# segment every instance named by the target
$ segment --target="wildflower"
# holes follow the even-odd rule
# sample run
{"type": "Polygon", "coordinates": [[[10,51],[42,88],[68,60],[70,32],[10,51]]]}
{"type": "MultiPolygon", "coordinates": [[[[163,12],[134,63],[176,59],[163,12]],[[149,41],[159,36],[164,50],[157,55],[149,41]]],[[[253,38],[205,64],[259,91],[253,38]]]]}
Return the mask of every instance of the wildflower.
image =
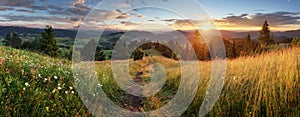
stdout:
{"type": "Polygon", "coordinates": [[[57,89],[60,90],[63,88],[59,86],[57,89]]]}
{"type": "Polygon", "coordinates": [[[95,96],[95,94],[92,95],[95,96]]]}
{"type": "Polygon", "coordinates": [[[70,86],[68,87],[72,90],[74,88],[70,86]]]}
{"type": "Polygon", "coordinates": [[[71,91],[72,94],[74,94],[74,91],[71,91]]]}
{"type": "Polygon", "coordinates": [[[41,78],[42,77],[41,74],[37,74],[39,75],[37,76],[41,78]]]}
{"type": "Polygon", "coordinates": [[[26,90],[25,86],[23,89],[24,90],[26,90]]]}
{"type": "Polygon", "coordinates": [[[1,58],[0,59],[0,65],[2,65],[3,64],[5,60],[1,58]]]}
{"type": "Polygon", "coordinates": [[[45,82],[49,79],[46,78],[44,78],[44,82],[45,82]]]}
{"type": "Polygon", "coordinates": [[[102,87],[103,85],[99,83],[98,82],[98,86],[102,87]]]}
{"type": "Polygon", "coordinates": [[[58,79],[58,77],[56,76],[54,76],[54,79],[58,79]]]}
{"type": "Polygon", "coordinates": [[[26,81],[25,86],[29,86],[31,85],[27,82],[26,81]]]}
{"type": "Polygon", "coordinates": [[[65,91],[65,94],[68,94],[68,91],[65,91]]]}

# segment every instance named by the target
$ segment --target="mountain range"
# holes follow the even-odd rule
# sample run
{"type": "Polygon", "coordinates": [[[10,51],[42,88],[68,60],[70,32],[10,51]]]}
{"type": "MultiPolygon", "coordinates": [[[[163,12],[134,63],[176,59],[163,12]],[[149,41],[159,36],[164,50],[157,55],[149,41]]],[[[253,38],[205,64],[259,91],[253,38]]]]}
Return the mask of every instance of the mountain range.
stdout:
{"type": "MultiPolygon", "coordinates": [[[[11,32],[15,32],[19,34],[22,37],[27,38],[25,37],[39,36],[44,30],[45,29],[35,28],[20,27],[14,26],[0,26],[0,36],[4,38],[6,34],[11,32]]],[[[223,38],[228,39],[237,39],[244,38],[249,34],[251,37],[251,39],[257,39],[259,36],[259,31],[248,31],[242,32],[232,31],[220,30],[220,32],[223,38]]],[[[281,32],[277,31],[271,32],[276,42],[277,41],[293,38],[294,37],[298,37],[300,34],[300,28],[299,30],[283,31],[281,32]]],[[[64,29],[54,29],[57,38],[64,37],[69,37],[74,39],[76,37],[77,31],[78,30],[64,29]]],[[[115,34],[124,33],[124,31],[112,30],[108,30],[103,33],[103,35],[111,35],[115,34]]],[[[93,37],[97,37],[99,32],[95,31],[83,31],[83,36],[86,35],[92,35],[93,37]]],[[[146,31],[134,31],[135,33],[133,34],[140,34],[136,36],[140,36],[147,35],[150,37],[151,33],[146,31]]],[[[158,35],[165,37],[174,34],[174,30],[173,32],[165,32],[158,35]]],[[[189,31],[178,31],[184,33],[189,33],[189,31]]]]}

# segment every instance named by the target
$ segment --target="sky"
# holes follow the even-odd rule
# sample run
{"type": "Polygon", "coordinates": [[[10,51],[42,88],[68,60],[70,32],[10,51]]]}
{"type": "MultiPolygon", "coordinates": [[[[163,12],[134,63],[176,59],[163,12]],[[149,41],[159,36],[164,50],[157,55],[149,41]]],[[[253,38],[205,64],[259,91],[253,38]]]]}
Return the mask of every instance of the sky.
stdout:
{"type": "Polygon", "coordinates": [[[137,27],[152,30],[164,30],[156,25],[142,27],[146,24],[156,24],[169,26],[175,29],[186,30],[194,29],[196,27],[205,30],[213,29],[241,31],[259,30],[266,19],[269,22],[271,30],[282,31],[300,29],[300,0],[194,0],[129,0],[47,0],[0,0],[0,26],[22,26],[36,28],[43,28],[47,25],[51,25],[55,28],[64,29],[77,29],[81,26],[87,27],[91,29],[100,29],[107,28],[115,30],[131,30],[137,28],[137,27]]]}

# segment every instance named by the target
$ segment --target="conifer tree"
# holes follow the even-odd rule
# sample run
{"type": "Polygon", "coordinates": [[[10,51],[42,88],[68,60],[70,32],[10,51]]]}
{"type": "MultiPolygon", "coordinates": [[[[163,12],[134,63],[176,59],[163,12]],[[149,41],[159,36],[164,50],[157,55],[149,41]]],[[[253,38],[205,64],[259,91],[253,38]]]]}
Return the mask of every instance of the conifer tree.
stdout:
{"type": "Polygon", "coordinates": [[[57,57],[58,55],[58,51],[59,49],[57,45],[56,44],[55,35],[54,31],[52,27],[47,25],[45,30],[42,34],[41,32],[40,46],[40,50],[41,52],[50,56],[57,57]]]}
{"type": "Polygon", "coordinates": [[[274,43],[273,37],[270,35],[270,31],[271,32],[269,28],[269,24],[268,24],[267,20],[266,20],[263,25],[262,28],[262,30],[260,32],[259,39],[258,37],[259,43],[261,48],[264,48],[269,45],[274,43]]]}

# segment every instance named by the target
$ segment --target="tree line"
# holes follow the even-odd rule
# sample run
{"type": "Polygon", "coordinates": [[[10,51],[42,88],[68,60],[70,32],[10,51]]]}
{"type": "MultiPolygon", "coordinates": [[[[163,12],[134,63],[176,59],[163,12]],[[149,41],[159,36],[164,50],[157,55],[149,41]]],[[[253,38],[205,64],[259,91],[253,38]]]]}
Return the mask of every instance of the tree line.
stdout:
{"type": "MultiPolygon", "coordinates": [[[[24,41],[14,32],[7,34],[3,42],[5,46],[8,46],[19,49],[24,49],[48,55],[52,57],[58,57],[63,58],[72,59],[73,52],[78,59],[87,60],[95,60],[99,61],[111,59],[112,53],[113,52],[105,53],[106,49],[100,45],[93,39],[83,45],[85,46],[74,52],[72,46],[69,49],[65,48],[58,48],[55,37],[55,32],[51,26],[46,26],[46,29],[42,32],[40,37],[37,38],[32,41],[24,41]],[[93,55],[90,54],[95,54],[93,58],[89,58],[93,55]],[[95,47],[97,48],[90,48],[95,47]]],[[[197,29],[189,40],[191,46],[190,48],[188,44],[176,43],[171,40],[164,42],[152,42],[144,40],[137,40],[133,41],[128,44],[124,43],[123,47],[129,46],[133,47],[139,43],[145,43],[137,48],[131,53],[126,52],[122,52],[123,56],[125,54],[131,58],[135,60],[141,60],[144,56],[148,56],[152,53],[147,52],[147,50],[156,50],[160,55],[165,57],[170,58],[177,60],[181,58],[182,59],[188,60],[191,54],[191,49],[194,49],[196,55],[198,60],[211,60],[209,49],[207,44],[200,41],[203,38],[197,29]],[[176,55],[169,47],[172,47],[180,51],[180,56],[176,55]]],[[[245,39],[223,39],[226,51],[226,58],[235,58],[241,56],[245,56],[257,54],[262,53],[266,51],[272,50],[275,44],[274,38],[271,34],[268,22],[266,20],[263,25],[258,38],[257,41],[251,39],[250,35],[245,36],[245,39]]],[[[291,42],[293,46],[300,46],[300,34],[298,38],[293,38],[291,42]]],[[[114,48],[115,44],[114,43],[110,49],[114,48]]],[[[129,59],[124,56],[124,59],[129,59]]]]}
{"type": "Polygon", "coordinates": [[[32,41],[24,41],[20,38],[18,34],[14,32],[6,34],[6,36],[3,41],[3,43],[5,46],[9,46],[18,49],[24,49],[29,50],[35,52],[41,53],[52,57],[57,57],[71,59],[72,54],[72,50],[71,48],[68,50],[59,48],[56,42],[54,29],[51,26],[47,25],[44,31],[44,32],[41,33],[41,36],[36,38],[32,41]]]}

